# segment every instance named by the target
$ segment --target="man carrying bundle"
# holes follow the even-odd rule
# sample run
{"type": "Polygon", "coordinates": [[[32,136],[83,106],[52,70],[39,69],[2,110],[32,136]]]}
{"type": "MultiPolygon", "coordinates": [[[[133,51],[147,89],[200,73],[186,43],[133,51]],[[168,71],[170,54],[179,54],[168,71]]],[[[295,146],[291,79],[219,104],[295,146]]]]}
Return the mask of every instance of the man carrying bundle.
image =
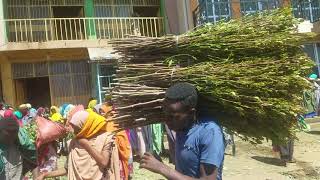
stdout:
{"type": "Polygon", "coordinates": [[[197,112],[198,96],[196,88],[187,83],[179,83],[167,89],[163,108],[165,112],[168,127],[176,132],[175,152],[176,156],[176,170],[171,169],[171,168],[155,159],[150,153],[146,153],[143,157],[140,166],[141,167],[164,176],[168,179],[180,180],[205,179],[222,180],[222,171],[225,147],[222,129],[216,124],[212,118],[203,117],[197,112]]]}

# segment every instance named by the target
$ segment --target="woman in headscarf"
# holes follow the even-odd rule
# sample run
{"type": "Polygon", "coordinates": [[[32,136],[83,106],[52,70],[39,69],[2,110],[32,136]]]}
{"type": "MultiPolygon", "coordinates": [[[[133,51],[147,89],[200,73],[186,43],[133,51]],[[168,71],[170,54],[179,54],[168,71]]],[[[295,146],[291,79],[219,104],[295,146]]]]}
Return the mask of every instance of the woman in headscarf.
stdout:
{"type": "MultiPolygon", "coordinates": [[[[121,178],[122,180],[126,180],[129,178],[129,174],[134,171],[133,170],[133,164],[131,163],[132,153],[130,142],[127,133],[124,131],[119,131],[115,136],[115,142],[118,148],[119,154],[120,164],[121,174],[120,172],[121,178]]],[[[112,113],[113,108],[107,103],[105,104],[100,104],[95,106],[95,110],[98,112],[108,120],[111,120],[113,115],[113,111],[112,113]]],[[[113,132],[118,130],[118,129],[112,121],[108,121],[107,124],[107,131],[109,132],[113,132]]],[[[133,158],[132,161],[133,163],[133,158]]]]}
{"type": "Polygon", "coordinates": [[[53,121],[54,122],[64,123],[63,122],[62,115],[61,115],[58,107],[54,106],[53,105],[50,109],[50,115],[49,119],[53,121]]]}
{"type": "Polygon", "coordinates": [[[75,106],[71,104],[70,104],[67,106],[66,107],[64,110],[63,114],[62,115],[64,119],[67,119],[69,114],[71,111],[72,110],[76,107],[75,106]]]}
{"type": "Polygon", "coordinates": [[[96,111],[94,107],[97,105],[98,101],[95,99],[93,99],[89,101],[87,109],[90,111],[96,111]]]}
{"type": "Polygon", "coordinates": [[[23,125],[22,120],[21,122],[22,115],[20,111],[15,111],[15,112],[11,110],[6,110],[4,113],[4,118],[6,118],[10,119],[10,118],[17,122],[20,127],[24,126],[23,125]]]}
{"type": "Polygon", "coordinates": [[[29,117],[31,118],[35,118],[37,115],[37,110],[35,108],[31,108],[29,111],[29,117]]]}
{"type": "Polygon", "coordinates": [[[65,104],[67,103],[63,104],[60,108],[60,113],[63,117],[64,115],[65,110],[69,104],[65,104]]]}
{"type": "Polygon", "coordinates": [[[45,115],[45,108],[41,107],[39,107],[37,111],[37,116],[44,117],[45,115]]]}
{"type": "Polygon", "coordinates": [[[29,124],[29,122],[33,119],[31,118],[30,117],[30,112],[29,105],[31,104],[23,104],[19,106],[19,110],[22,114],[22,116],[21,120],[24,126],[28,124],[29,124]]]}
{"type": "Polygon", "coordinates": [[[69,146],[68,169],[68,180],[98,180],[103,179],[118,180],[120,179],[119,160],[117,147],[113,145],[114,141],[114,136],[106,131],[106,123],[105,118],[101,116],[94,112],[83,111],[79,111],[74,114],[69,123],[71,125],[76,136],[76,138],[71,141],[69,146]]]}

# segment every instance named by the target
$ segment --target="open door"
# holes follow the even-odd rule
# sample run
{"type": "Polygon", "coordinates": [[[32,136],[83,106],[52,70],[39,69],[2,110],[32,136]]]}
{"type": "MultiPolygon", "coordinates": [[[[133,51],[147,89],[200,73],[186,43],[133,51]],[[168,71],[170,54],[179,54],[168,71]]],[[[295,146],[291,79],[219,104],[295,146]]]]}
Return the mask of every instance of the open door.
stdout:
{"type": "Polygon", "coordinates": [[[25,79],[18,79],[16,80],[15,81],[15,86],[16,96],[16,100],[15,104],[18,105],[25,103],[26,103],[27,100],[26,97],[27,92],[26,87],[26,83],[25,79]]]}
{"type": "Polygon", "coordinates": [[[51,99],[49,81],[49,77],[41,77],[37,78],[31,78],[19,79],[15,80],[16,94],[16,104],[19,105],[25,103],[29,103],[33,105],[33,107],[50,107],[51,105],[51,99]]]}

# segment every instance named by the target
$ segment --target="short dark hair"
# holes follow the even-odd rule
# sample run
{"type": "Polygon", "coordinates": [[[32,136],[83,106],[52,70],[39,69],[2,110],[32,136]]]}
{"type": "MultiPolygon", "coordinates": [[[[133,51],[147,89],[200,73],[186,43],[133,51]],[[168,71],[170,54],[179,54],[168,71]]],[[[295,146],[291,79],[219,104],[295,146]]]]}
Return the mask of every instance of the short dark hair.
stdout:
{"type": "Polygon", "coordinates": [[[198,99],[198,95],[197,90],[192,84],[186,83],[178,83],[174,85],[167,89],[165,96],[165,102],[179,102],[184,106],[191,108],[195,108],[197,107],[198,99]]]}
{"type": "Polygon", "coordinates": [[[3,130],[19,130],[19,125],[17,121],[11,117],[7,117],[9,118],[1,118],[0,121],[0,128],[1,132],[3,130]]]}

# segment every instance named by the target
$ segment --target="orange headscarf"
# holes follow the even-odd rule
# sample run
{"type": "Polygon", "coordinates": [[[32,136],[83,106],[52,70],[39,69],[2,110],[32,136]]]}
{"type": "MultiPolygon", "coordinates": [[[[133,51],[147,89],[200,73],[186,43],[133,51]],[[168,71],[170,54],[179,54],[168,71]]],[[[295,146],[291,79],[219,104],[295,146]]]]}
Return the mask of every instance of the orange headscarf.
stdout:
{"type": "MultiPolygon", "coordinates": [[[[131,145],[127,135],[125,131],[119,131],[121,132],[117,132],[115,142],[116,140],[117,148],[118,146],[119,156],[120,160],[123,166],[124,176],[127,180],[128,179],[129,173],[129,160],[131,153],[131,145]]],[[[118,130],[118,129],[112,121],[110,123],[109,121],[106,125],[107,132],[113,132],[118,130]]],[[[106,113],[106,118],[110,118],[107,116],[109,116],[112,110],[112,106],[104,105],[100,108],[106,113]]]]}

